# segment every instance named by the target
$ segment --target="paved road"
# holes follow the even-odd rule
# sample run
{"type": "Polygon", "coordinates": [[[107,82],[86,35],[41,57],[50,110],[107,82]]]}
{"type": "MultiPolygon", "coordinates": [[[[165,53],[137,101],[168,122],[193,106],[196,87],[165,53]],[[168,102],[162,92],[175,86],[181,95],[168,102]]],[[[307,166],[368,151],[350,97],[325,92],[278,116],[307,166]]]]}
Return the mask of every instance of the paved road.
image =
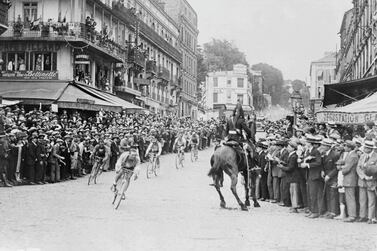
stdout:
{"type": "Polygon", "coordinates": [[[288,209],[267,203],[263,203],[261,208],[251,208],[249,212],[240,211],[229,189],[229,181],[223,191],[230,210],[220,209],[218,197],[213,187],[207,185],[212,181],[206,176],[209,166],[209,155],[213,153],[211,149],[200,153],[200,161],[192,165],[186,160],[187,166],[181,170],[176,170],[173,165],[173,156],[163,156],[161,176],[147,181],[144,171],[139,180],[131,184],[127,196],[126,203],[121,205],[118,211],[113,210],[111,203],[112,195],[109,189],[112,181],[113,173],[105,173],[101,176],[97,185],[87,187],[85,179],[50,185],[17,187],[10,189],[0,188],[0,213],[1,217],[0,230],[0,250],[215,250],[377,250],[377,225],[351,224],[321,219],[310,220],[301,215],[290,215],[288,209]]]}

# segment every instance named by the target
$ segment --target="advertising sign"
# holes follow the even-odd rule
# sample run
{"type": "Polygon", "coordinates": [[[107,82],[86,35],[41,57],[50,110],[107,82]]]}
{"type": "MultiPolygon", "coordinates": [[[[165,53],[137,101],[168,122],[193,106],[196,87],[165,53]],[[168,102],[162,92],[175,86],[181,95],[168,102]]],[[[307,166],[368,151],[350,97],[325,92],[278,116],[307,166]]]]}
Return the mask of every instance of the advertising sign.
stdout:
{"type": "Polygon", "coordinates": [[[58,71],[1,71],[0,74],[0,79],[19,80],[58,80],[58,71]]]}
{"type": "Polygon", "coordinates": [[[334,122],[337,124],[364,124],[369,121],[373,121],[373,122],[377,123],[377,113],[372,112],[370,113],[351,113],[331,112],[320,112],[316,114],[317,120],[318,122],[325,123],[330,122],[334,122]]]}

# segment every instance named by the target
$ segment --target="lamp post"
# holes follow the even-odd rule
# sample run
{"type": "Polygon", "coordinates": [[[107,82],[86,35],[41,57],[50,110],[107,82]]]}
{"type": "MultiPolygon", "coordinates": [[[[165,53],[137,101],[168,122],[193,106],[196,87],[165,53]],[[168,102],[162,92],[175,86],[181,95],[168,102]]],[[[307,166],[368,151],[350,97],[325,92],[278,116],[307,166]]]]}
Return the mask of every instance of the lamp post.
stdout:
{"type": "Polygon", "coordinates": [[[294,114],[294,118],[293,125],[295,126],[297,123],[297,114],[301,108],[300,106],[301,106],[302,99],[301,95],[299,91],[295,90],[290,97],[291,101],[292,110],[294,114]]]}

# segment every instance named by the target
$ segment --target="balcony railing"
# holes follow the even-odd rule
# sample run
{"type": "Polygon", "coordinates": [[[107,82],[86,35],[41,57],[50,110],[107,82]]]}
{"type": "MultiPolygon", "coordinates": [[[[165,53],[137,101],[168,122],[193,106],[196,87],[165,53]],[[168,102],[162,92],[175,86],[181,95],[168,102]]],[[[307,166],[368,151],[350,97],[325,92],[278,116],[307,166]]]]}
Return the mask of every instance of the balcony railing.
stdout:
{"type": "Polygon", "coordinates": [[[138,19],[133,11],[124,7],[119,1],[113,1],[113,10],[115,14],[126,22],[136,27],[137,23],[139,24],[140,34],[149,41],[153,41],[159,48],[163,50],[177,61],[182,63],[182,54],[172,45],[163,38],[153,29],[141,20],[138,19]]]}
{"type": "Polygon", "coordinates": [[[1,35],[0,39],[4,39],[10,38],[18,40],[31,40],[29,39],[38,40],[36,39],[45,40],[57,40],[73,42],[84,42],[124,62],[126,55],[126,48],[109,39],[105,32],[97,32],[93,27],[89,27],[87,24],[75,22],[73,23],[49,22],[41,22],[37,25],[33,26],[28,22],[18,22],[9,22],[9,28],[5,33],[1,35]]]}
{"type": "Polygon", "coordinates": [[[160,66],[158,69],[158,78],[163,80],[168,81],[170,80],[170,72],[167,68],[160,66]]]}
{"type": "Polygon", "coordinates": [[[146,72],[155,75],[157,71],[156,61],[152,60],[148,60],[150,61],[147,61],[146,66],[146,72]]]}
{"type": "Polygon", "coordinates": [[[140,86],[147,86],[151,84],[150,80],[141,78],[134,78],[134,83],[140,86]]]}
{"type": "Polygon", "coordinates": [[[143,68],[145,67],[145,61],[146,59],[144,53],[139,50],[135,48],[134,48],[130,50],[128,56],[128,62],[131,63],[135,64],[143,68]]]}

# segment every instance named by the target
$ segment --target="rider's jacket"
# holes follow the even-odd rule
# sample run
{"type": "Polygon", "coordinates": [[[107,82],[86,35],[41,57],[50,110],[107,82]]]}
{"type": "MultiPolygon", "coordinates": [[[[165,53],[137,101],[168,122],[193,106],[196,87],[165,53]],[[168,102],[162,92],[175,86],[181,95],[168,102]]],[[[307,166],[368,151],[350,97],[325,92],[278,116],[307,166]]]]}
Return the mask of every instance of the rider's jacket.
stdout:
{"type": "Polygon", "coordinates": [[[97,148],[96,155],[97,157],[104,158],[106,155],[106,150],[105,146],[100,146],[97,148]]]}
{"type": "Polygon", "coordinates": [[[115,168],[116,172],[120,171],[122,168],[132,170],[134,170],[138,163],[140,163],[140,158],[138,154],[136,157],[137,158],[129,158],[130,153],[127,151],[123,153],[122,153],[116,163],[115,168]]]}

